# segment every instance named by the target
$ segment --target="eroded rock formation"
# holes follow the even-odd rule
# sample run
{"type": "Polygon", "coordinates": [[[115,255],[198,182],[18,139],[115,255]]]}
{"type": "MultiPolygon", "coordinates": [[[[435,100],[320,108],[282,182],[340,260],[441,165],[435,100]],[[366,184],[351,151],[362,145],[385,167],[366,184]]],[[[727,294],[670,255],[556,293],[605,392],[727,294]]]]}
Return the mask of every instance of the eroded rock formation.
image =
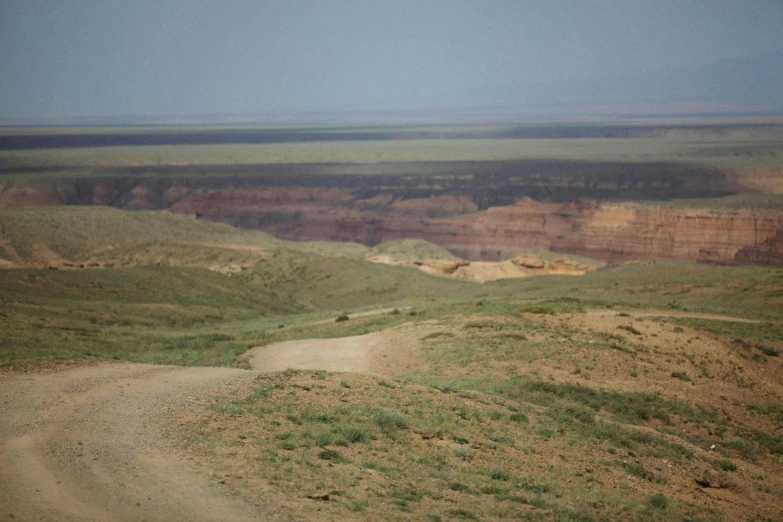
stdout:
{"type": "MultiPolygon", "coordinates": [[[[633,177],[603,176],[597,170],[559,180],[557,201],[547,202],[523,196],[504,203],[510,196],[501,193],[505,178],[486,178],[493,192],[489,193],[481,180],[465,181],[456,177],[427,178],[384,176],[345,177],[330,175],[285,179],[287,171],[261,178],[223,177],[130,176],[107,178],[80,178],[68,181],[23,184],[0,180],[0,206],[48,204],[97,204],[129,209],[165,209],[242,227],[261,229],[286,239],[352,241],[373,245],[389,239],[417,238],[434,242],[471,261],[494,261],[513,258],[520,251],[547,250],[584,255],[606,261],[615,261],[655,257],[725,264],[753,264],[783,266],[783,209],[725,208],[676,204],[623,202],[619,196],[635,188],[633,177]],[[615,202],[590,198],[562,201],[567,195],[594,194],[590,191],[615,193],[615,202]]],[[[707,183],[709,195],[723,193],[732,182],[731,176],[722,177],[711,171],[685,179],[671,173],[667,192],[707,183]]],[[[547,195],[541,176],[526,175],[528,181],[540,180],[534,192],[547,195]]],[[[654,186],[654,175],[644,177],[644,191],[654,186]]],[[[514,189],[524,193],[524,184],[516,184],[514,189]]]]}

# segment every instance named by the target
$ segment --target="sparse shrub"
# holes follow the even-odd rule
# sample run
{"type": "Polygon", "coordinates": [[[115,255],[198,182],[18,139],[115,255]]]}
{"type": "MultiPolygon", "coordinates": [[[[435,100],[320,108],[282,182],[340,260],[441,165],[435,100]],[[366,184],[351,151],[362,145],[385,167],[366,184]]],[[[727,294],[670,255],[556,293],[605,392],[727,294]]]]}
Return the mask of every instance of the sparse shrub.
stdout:
{"type": "Polygon", "coordinates": [[[528,423],[529,419],[527,415],[521,412],[516,412],[511,414],[510,414],[509,418],[512,422],[523,423],[528,423]]]}
{"type": "Polygon", "coordinates": [[[580,510],[573,510],[569,509],[565,511],[555,511],[555,520],[558,522],[595,522],[595,518],[588,513],[584,511],[580,510]]]}
{"type": "Polygon", "coordinates": [[[349,442],[354,443],[363,442],[367,442],[370,438],[370,432],[366,429],[362,427],[358,426],[342,426],[337,428],[337,432],[345,438],[349,442]]]}
{"type": "Polygon", "coordinates": [[[486,329],[501,330],[503,326],[500,324],[492,321],[486,320],[481,320],[479,321],[470,321],[464,324],[462,328],[465,329],[486,329]]]}
{"type": "Polygon", "coordinates": [[[618,328],[627,331],[632,334],[637,335],[642,335],[642,333],[634,327],[630,325],[619,325],[618,328]]]}
{"type": "Polygon", "coordinates": [[[342,322],[347,321],[350,319],[348,315],[346,314],[340,314],[335,320],[335,322],[342,322]]]}
{"type": "Polygon", "coordinates": [[[616,314],[617,317],[630,317],[630,314],[626,312],[621,312],[616,314]]]}
{"type": "Polygon", "coordinates": [[[450,338],[455,337],[455,334],[454,334],[450,332],[441,331],[437,332],[434,332],[423,337],[421,340],[424,341],[432,339],[443,338],[450,338]]]}
{"type": "Polygon", "coordinates": [[[473,456],[473,453],[470,447],[463,445],[454,448],[454,454],[458,457],[464,460],[471,460],[473,456]]]}
{"type": "Polygon", "coordinates": [[[685,382],[693,382],[692,378],[688,376],[686,372],[672,372],[671,376],[675,378],[677,378],[685,382]]]}
{"type": "Polygon", "coordinates": [[[493,484],[484,485],[479,488],[479,493],[487,495],[506,495],[507,493],[505,489],[493,484]]]}
{"type": "Polygon", "coordinates": [[[655,477],[654,473],[646,469],[643,465],[635,463],[627,462],[620,462],[622,468],[626,470],[630,474],[649,481],[654,481],[655,477]]]}
{"type": "Polygon", "coordinates": [[[766,355],[772,357],[778,357],[780,353],[781,352],[777,349],[763,345],[761,345],[757,344],[756,347],[766,355]]]}
{"type": "Polygon", "coordinates": [[[660,510],[665,510],[668,505],[668,500],[664,494],[660,493],[654,493],[649,495],[647,499],[647,504],[653,508],[660,510]]]}
{"type": "Polygon", "coordinates": [[[492,480],[504,481],[508,481],[510,479],[510,475],[504,470],[503,470],[496,469],[491,471],[490,476],[492,480]]]}
{"type": "Polygon", "coordinates": [[[530,314],[553,315],[557,313],[554,308],[550,306],[546,305],[527,305],[519,308],[519,313],[526,314],[530,314]]]}
{"type": "Polygon", "coordinates": [[[534,494],[530,499],[530,504],[539,509],[543,509],[549,507],[549,501],[548,497],[544,494],[534,494]]]}
{"type": "Polygon", "coordinates": [[[331,433],[325,432],[321,432],[315,436],[314,441],[317,446],[322,448],[329,445],[333,443],[333,437],[331,433]]]}
{"type": "Polygon", "coordinates": [[[727,459],[722,459],[720,460],[714,460],[712,463],[715,468],[722,471],[737,471],[737,466],[733,462],[727,459]]]}
{"type": "Polygon", "coordinates": [[[683,333],[684,331],[685,330],[681,327],[679,326],[675,326],[673,330],[674,333],[683,333]]]}
{"type": "Polygon", "coordinates": [[[611,348],[631,355],[636,356],[636,352],[632,349],[622,345],[618,343],[612,343],[608,346],[611,348]]]}
{"type": "Polygon", "coordinates": [[[742,452],[748,449],[748,444],[744,439],[740,438],[730,439],[725,441],[723,445],[727,448],[736,449],[742,452]]]}
{"type": "Polygon", "coordinates": [[[411,425],[408,417],[401,413],[384,410],[380,410],[376,414],[374,419],[376,424],[384,431],[389,431],[397,429],[406,429],[411,425]]]}
{"type": "Polygon", "coordinates": [[[455,517],[463,519],[472,520],[478,520],[478,518],[475,514],[470,511],[462,509],[454,509],[448,511],[448,514],[455,517]]]}
{"type": "Polygon", "coordinates": [[[344,462],[345,458],[341,454],[335,450],[329,449],[324,449],[317,454],[320,459],[327,460],[337,462],[344,462]]]}
{"type": "Polygon", "coordinates": [[[394,308],[390,313],[390,315],[400,315],[400,310],[396,308],[394,308]]]}

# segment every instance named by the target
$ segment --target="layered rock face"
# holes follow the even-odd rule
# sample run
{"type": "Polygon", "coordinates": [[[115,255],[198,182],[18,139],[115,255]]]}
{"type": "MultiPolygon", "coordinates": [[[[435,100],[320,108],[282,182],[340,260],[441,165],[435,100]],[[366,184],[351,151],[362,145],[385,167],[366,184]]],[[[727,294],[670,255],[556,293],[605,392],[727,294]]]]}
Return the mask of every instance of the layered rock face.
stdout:
{"type": "Polygon", "coordinates": [[[173,206],[172,210],[194,212],[206,218],[265,230],[285,239],[355,241],[370,244],[392,239],[419,238],[438,244],[467,259],[496,260],[509,258],[520,251],[543,249],[583,255],[607,261],[617,261],[654,257],[724,264],[750,264],[783,265],[783,210],[757,209],[719,209],[677,206],[662,204],[577,202],[563,204],[541,203],[526,198],[511,206],[493,207],[479,212],[467,198],[443,197],[394,202],[391,198],[349,199],[349,194],[340,190],[324,191],[310,189],[278,191],[270,190],[225,193],[207,192],[186,198],[173,206]],[[437,217],[438,213],[449,213],[447,217],[437,217]]]}
{"type": "MultiPolygon", "coordinates": [[[[0,206],[48,204],[91,204],[108,205],[131,210],[162,209],[193,214],[200,218],[264,230],[284,239],[350,241],[373,245],[385,240],[410,238],[425,239],[449,249],[465,259],[491,261],[509,259],[521,251],[547,250],[584,255],[606,261],[617,261],[655,257],[725,264],[783,265],[783,209],[730,209],[682,206],[659,203],[598,202],[591,199],[572,202],[540,202],[527,197],[513,199],[514,203],[486,207],[485,201],[502,201],[498,194],[487,199],[484,186],[476,183],[474,192],[458,184],[448,190],[437,184],[443,180],[407,180],[408,185],[393,177],[362,177],[362,186],[341,177],[317,177],[289,179],[282,175],[263,181],[233,177],[205,178],[147,177],[83,178],[75,182],[5,186],[0,193],[0,206]]],[[[584,178],[575,178],[580,188],[574,194],[584,193],[584,178]]]]}

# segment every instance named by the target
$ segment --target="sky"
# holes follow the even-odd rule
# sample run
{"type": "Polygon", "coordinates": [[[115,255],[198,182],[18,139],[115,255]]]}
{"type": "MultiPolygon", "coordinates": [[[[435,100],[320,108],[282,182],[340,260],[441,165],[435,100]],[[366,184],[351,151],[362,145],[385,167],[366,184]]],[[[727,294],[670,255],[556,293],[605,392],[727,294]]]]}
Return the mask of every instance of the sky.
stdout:
{"type": "Polygon", "coordinates": [[[319,112],[445,109],[511,104],[557,103],[557,98],[543,99],[562,85],[592,85],[597,93],[604,78],[638,78],[741,58],[783,52],[783,0],[594,0],[577,1],[477,0],[361,1],[165,0],[0,0],[0,120],[20,120],[142,116],[249,115],[319,112]]]}

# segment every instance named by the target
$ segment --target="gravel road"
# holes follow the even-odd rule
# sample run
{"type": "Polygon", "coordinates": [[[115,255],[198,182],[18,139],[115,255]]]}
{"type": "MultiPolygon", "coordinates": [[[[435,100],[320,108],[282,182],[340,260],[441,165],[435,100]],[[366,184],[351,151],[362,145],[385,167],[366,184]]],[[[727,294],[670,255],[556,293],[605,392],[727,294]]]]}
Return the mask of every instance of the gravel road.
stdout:
{"type": "Polygon", "coordinates": [[[105,363],[37,373],[0,373],[0,520],[49,521],[181,521],[271,520],[273,516],[229,496],[202,474],[189,471],[189,462],[174,450],[170,435],[177,412],[190,402],[204,400],[224,388],[250,382],[257,374],[240,370],[220,368],[187,368],[121,363],[105,363]]]}

